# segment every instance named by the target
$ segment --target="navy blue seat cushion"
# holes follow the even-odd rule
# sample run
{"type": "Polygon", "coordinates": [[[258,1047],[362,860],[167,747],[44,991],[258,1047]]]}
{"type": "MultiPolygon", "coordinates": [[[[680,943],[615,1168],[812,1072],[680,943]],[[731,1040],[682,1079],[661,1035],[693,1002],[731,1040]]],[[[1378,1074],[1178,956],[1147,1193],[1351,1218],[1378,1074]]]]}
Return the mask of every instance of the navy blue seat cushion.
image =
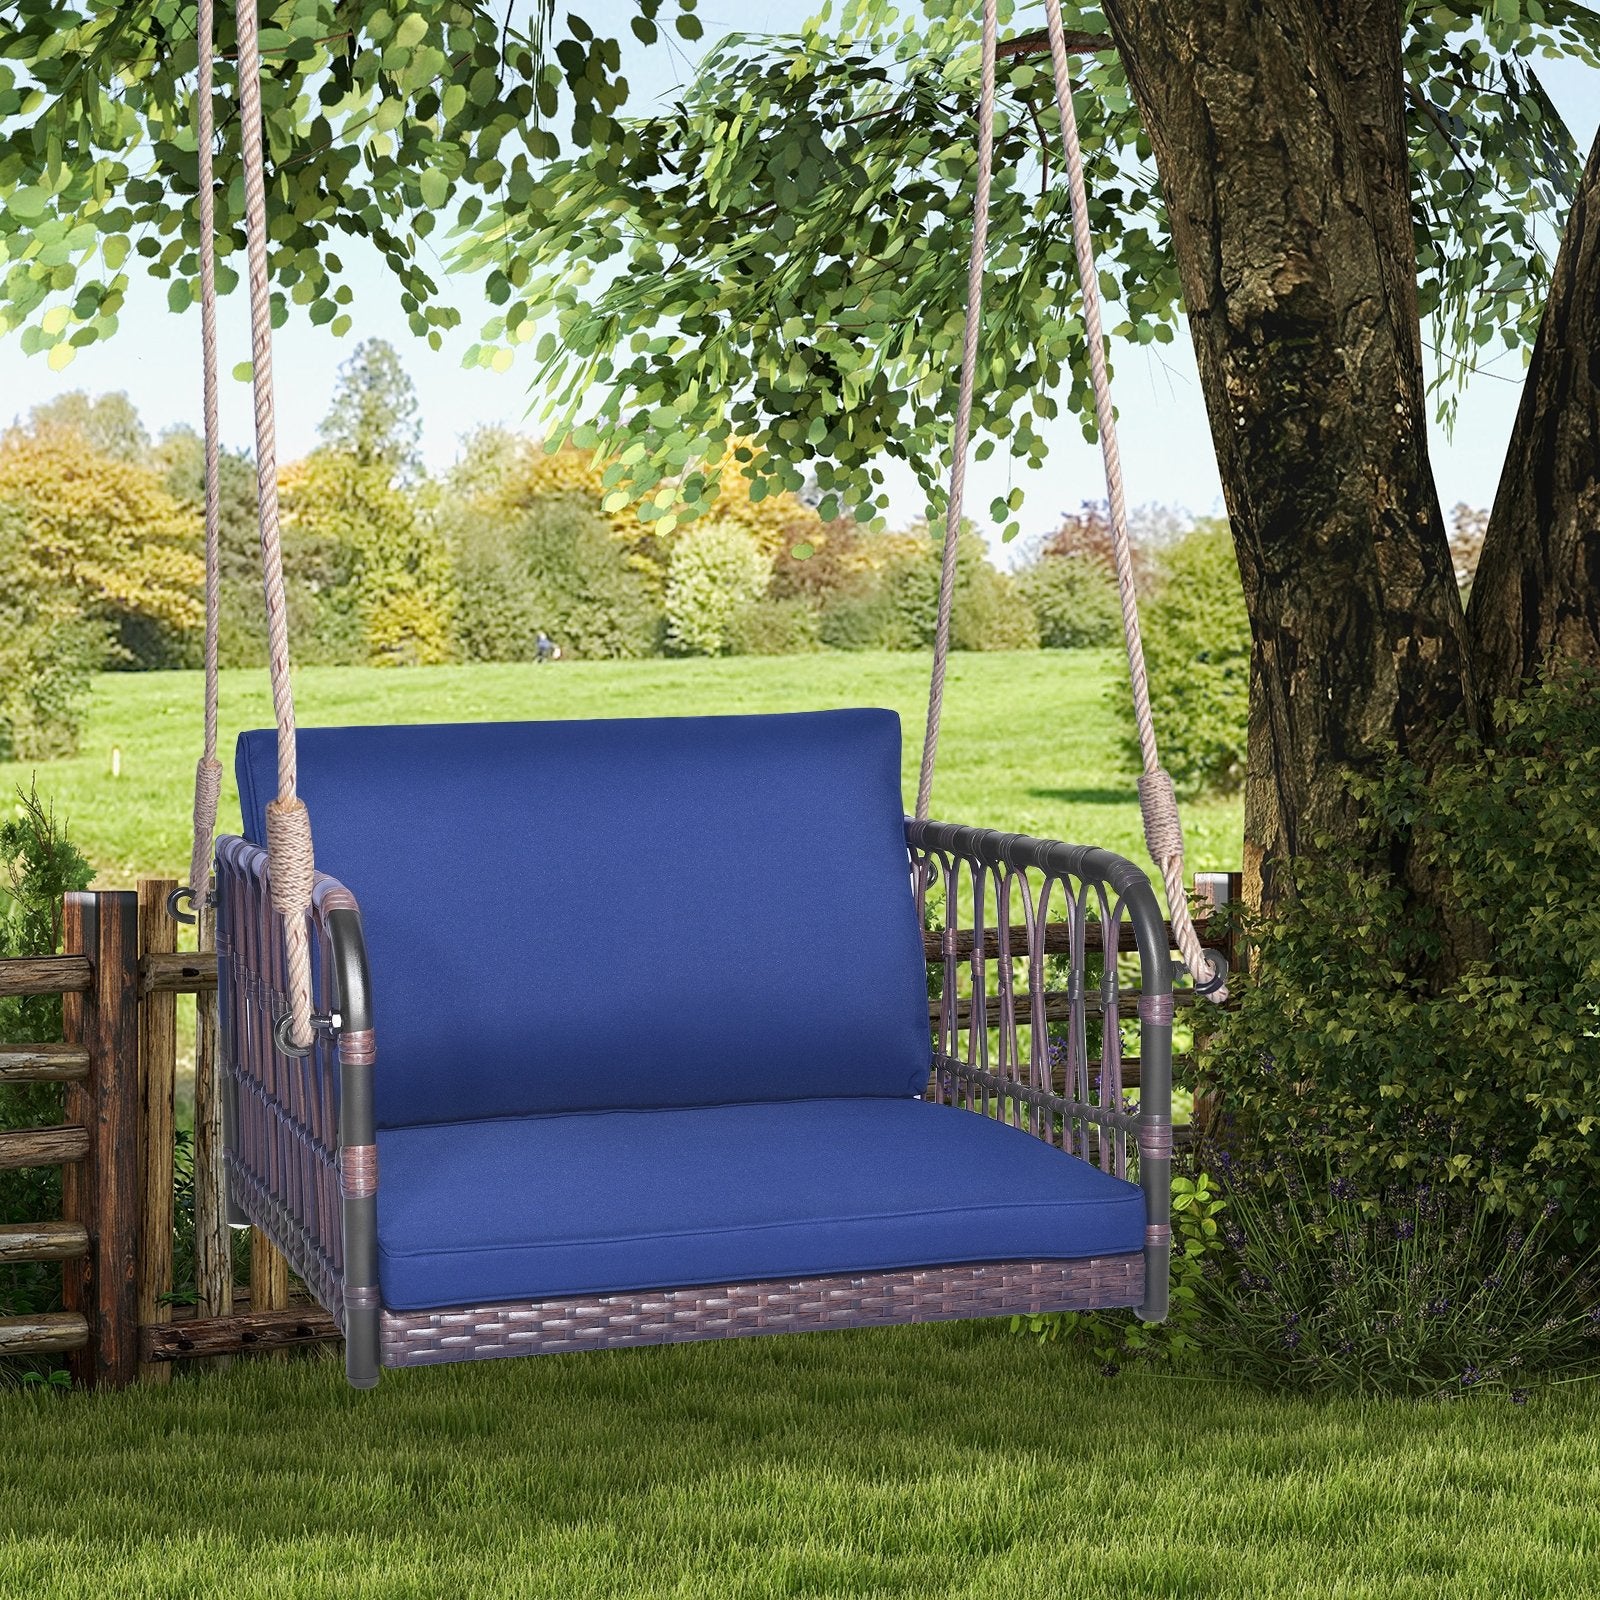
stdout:
{"type": "MultiPolygon", "coordinates": [[[[345,883],[361,904],[373,980],[380,1127],[597,1108],[644,1107],[855,1095],[910,1095],[924,1087],[931,1059],[925,969],[904,837],[898,717],[886,710],[848,710],[790,715],[305,729],[299,733],[299,788],[311,814],[318,867],[345,883]]],[[[276,794],[275,736],[268,730],[242,736],[236,762],[247,838],[264,840],[264,805],[276,794]]]]}
{"type": "Polygon", "coordinates": [[[411,1310],[632,1290],[1001,1260],[1068,1259],[1139,1251],[1143,1244],[1145,1209],[1141,1191],[1021,1131],[972,1112],[912,1099],[851,1098],[641,1111],[612,1111],[392,1129],[379,1133],[380,1282],[386,1307],[411,1310]]]}

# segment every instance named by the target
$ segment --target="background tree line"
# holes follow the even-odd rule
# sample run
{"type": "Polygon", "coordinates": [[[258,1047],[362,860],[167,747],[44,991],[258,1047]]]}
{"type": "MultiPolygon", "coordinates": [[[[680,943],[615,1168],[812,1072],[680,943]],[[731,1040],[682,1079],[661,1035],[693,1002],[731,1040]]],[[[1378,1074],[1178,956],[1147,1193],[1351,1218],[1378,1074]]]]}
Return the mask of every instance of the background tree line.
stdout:
{"type": "MultiPolygon", "coordinates": [[[[430,478],[420,460],[417,397],[394,349],[376,340],[360,347],[344,368],[314,451],[281,472],[287,586],[297,661],[314,665],[391,665],[532,659],[541,629],[574,658],[793,653],[821,649],[925,650],[931,643],[941,545],[926,525],[878,533],[848,521],[823,522],[801,496],[752,497],[739,471],[730,469],[716,515],[664,534],[629,508],[606,514],[607,472],[580,450],[546,451],[538,441],[495,427],[473,432],[448,474],[430,478]]],[[[202,654],[203,443],[191,428],[173,429],[153,441],[127,396],[72,393],[35,411],[0,438],[0,754],[43,759],[72,749],[94,672],[195,667],[202,654]]],[[[1146,640],[1174,739],[1174,768],[1187,789],[1236,787],[1242,775],[1249,639],[1235,560],[1224,523],[1149,510],[1139,518],[1140,577],[1151,608],[1146,640]]],[[[953,644],[961,650],[1108,646],[1120,633],[1105,513],[1088,504],[1027,544],[1012,572],[998,571],[976,531],[962,535],[953,644]]],[[[222,664],[230,668],[264,664],[253,458],[228,450],[221,456],[222,664]]],[[[1481,542],[1482,517],[1461,510],[1463,582],[1481,542]]]]}

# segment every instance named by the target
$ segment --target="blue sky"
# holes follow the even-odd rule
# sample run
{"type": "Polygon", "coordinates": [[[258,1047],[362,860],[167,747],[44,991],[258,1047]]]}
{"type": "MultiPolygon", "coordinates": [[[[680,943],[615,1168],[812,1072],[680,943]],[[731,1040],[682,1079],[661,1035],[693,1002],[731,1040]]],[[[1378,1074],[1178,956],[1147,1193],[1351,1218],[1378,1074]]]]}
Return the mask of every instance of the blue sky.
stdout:
{"type": "MultiPolygon", "coordinates": [[[[280,459],[289,460],[311,448],[340,364],[360,338],[385,337],[400,350],[421,397],[425,459],[435,471],[450,465],[462,435],[480,422],[524,426],[529,400],[524,366],[502,374],[461,368],[461,355],[490,311],[471,282],[456,285],[452,295],[464,314],[462,325],[437,354],[412,338],[380,259],[352,243],[339,245],[356,295],[353,333],[340,341],[300,320],[279,333],[275,349],[279,399],[280,459]]],[[[116,339],[83,352],[62,374],[52,373],[41,357],[24,357],[15,338],[0,341],[0,422],[72,388],[128,391],[153,430],[199,421],[198,312],[175,316],[166,309],[165,285],[140,280],[133,284],[116,339]]],[[[1126,480],[1134,502],[1158,502],[1200,513],[1221,509],[1221,497],[1200,390],[1186,335],[1165,347],[1124,347],[1116,353],[1116,383],[1126,480]]],[[[1521,386],[1521,357],[1509,355],[1475,378],[1463,401],[1452,440],[1435,431],[1433,455],[1442,503],[1490,504],[1521,386]]],[[[1024,531],[1047,527],[1061,511],[1103,495],[1098,454],[1069,418],[1040,472],[1015,472],[999,458],[973,466],[967,504],[978,513],[1014,483],[1027,493],[1021,519],[1024,531]]],[[[226,376],[233,363],[249,357],[245,298],[240,292],[222,305],[223,433],[229,445],[248,446],[252,438],[250,389],[226,376]]],[[[736,11],[723,0],[703,0],[700,13],[711,36],[736,28],[747,32],[784,31],[815,9],[814,0],[745,0],[736,11]]],[[[1584,149],[1600,121],[1600,72],[1565,63],[1548,71],[1546,82],[1584,149]]],[[[638,52],[626,63],[637,102],[667,93],[689,70],[690,59],[677,50],[638,52]]],[[[890,477],[893,516],[903,522],[921,513],[921,497],[909,472],[898,468],[890,477]]],[[[629,0],[592,0],[584,14],[625,37],[629,0]]]]}

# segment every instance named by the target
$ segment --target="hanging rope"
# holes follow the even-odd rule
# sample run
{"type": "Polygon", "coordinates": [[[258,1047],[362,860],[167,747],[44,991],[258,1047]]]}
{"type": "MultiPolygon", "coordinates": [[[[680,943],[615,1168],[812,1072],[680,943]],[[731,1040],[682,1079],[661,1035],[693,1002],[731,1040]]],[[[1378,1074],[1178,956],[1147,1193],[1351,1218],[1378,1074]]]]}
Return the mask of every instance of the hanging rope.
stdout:
{"type": "Polygon", "coordinates": [[[278,797],[265,808],[272,903],[284,922],[291,1043],[302,1051],[312,1043],[311,986],[308,920],[314,877],[314,858],[309,817],[297,794],[297,760],[279,518],[272,363],[272,339],[257,0],[237,0],[238,64],[253,365],[260,539],[268,630],[268,654],[277,731],[278,797]]]}
{"type": "Polygon", "coordinates": [[[968,456],[983,297],[983,286],[992,177],[997,35],[996,0],[985,0],[983,13],[981,85],[978,120],[978,167],[974,203],[973,237],[969,254],[964,338],[942,560],[928,712],[915,812],[917,819],[928,817],[939,738],[968,456]]]}
{"type": "Polygon", "coordinates": [[[214,0],[198,0],[197,38],[198,44],[197,127],[201,304],[203,367],[205,542],[204,747],[196,769],[193,815],[193,839],[188,885],[192,904],[198,912],[209,897],[212,846],[221,784],[221,767],[216,755],[218,738],[218,644],[220,588],[220,512],[215,259],[215,206],[213,160],[214,123],[213,92],[214,0]]]}
{"type": "MultiPolygon", "coordinates": [[[[1188,908],[1182,827],[1171,777],[1160,765],[1139,623],[1125,495],[1105,351],[1098,281],[1088,220],[1086,186],[1059,0],[1046,0],[1048,31],[1069,182],[1073,236],[1110,512],[1114,557],[1143,771],[1137,782],[1147,850],[1163,877],[1175,941],[1200,991],[1219,1003],[1227,998],[1224,970],[1201,945],[1188,908]]],[[[969,256],[966,317],[928,713],[915,815],[928,816],[940,728],[976,374],[992,174],[997,22],[995,0],[985,0],[982,28],[982,75],[978,121],[978,164],[972,245],[969,256]]]]}
{"type": "Polygon", "coordinates": [[[1201,946],[1188,909],[1182,828],[1171,776],[1160,766],[1139,623],[1125,495],[1105,351],[1098,281],[1088,217],[1082,154],[1073,102],[1069,63],[1059,0],[1045,0],[1056,96],[1066,154],[1073,234],[1098,427],[1106,478],[1114,553],[1126,647],[1143,770],[1138,785],[1147,848],[1164,879],[1174,939],[1198,987],[1217,1003],[1226,999],[1225,973],[1201,946]]]}

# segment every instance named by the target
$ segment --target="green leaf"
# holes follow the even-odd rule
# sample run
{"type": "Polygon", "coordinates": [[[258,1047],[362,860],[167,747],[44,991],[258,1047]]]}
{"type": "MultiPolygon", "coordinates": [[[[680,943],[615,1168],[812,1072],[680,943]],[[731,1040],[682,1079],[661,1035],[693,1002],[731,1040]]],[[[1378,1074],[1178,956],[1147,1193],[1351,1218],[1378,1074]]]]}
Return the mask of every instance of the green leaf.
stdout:
{"type": "Polygon", "coordinates": [[[44,216],[50,205],[50,193],[41,187],[26,186],[14,190],[5,198],[4,205],[6,211],[17,220],[25,222],[35,221],[44,216]]]}
{"type": "Polygon", "coordinates": [[[444,207],[448,197],[450,184],[447,174],[437,168],[429,168],[422,173],[420,180],[420,189],[424,203],[435,210],[444,207]]]}
{"type": "Polygon", "coordinates": [[[397,45],[408,48],[420,43],[427,33],[428,24],[426,15],[419,11],[411,11],[400,23],[394,34],[394,41],[397,45]]]}

